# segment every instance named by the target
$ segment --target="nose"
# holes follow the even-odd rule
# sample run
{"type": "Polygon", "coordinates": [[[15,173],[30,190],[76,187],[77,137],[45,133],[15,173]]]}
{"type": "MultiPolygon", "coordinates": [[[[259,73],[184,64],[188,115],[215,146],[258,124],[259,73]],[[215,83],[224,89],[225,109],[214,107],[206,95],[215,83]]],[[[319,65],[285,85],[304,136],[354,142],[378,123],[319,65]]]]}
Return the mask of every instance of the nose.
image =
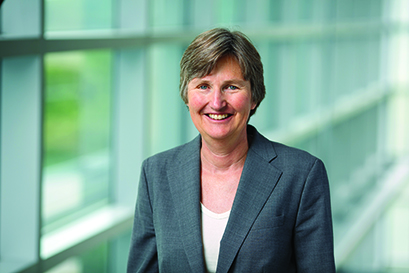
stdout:
{"type": "Polygon", "coordinates": [[[226,106],[225,95],[220,88],[215,88],[211,94],[210,103],[211,108],[215,110],[220,110],[226,106]]]}

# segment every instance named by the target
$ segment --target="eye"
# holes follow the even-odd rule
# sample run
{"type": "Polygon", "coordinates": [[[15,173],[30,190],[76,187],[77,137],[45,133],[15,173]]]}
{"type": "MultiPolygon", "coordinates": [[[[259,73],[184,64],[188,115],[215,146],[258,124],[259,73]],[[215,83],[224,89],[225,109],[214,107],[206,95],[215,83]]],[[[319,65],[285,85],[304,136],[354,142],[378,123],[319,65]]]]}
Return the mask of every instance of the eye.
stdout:
{"type": "Polygon", "coordinates": [[[230,85],[226,88],[229,90],[236,90],[239,88],[233,85],[230,85]]]}
{"type": "Polygon", "coordinates": [[[200,85],[199,84],[198,89],[203,90],[205,90],[209,87],[206,85],[200,85]]]}

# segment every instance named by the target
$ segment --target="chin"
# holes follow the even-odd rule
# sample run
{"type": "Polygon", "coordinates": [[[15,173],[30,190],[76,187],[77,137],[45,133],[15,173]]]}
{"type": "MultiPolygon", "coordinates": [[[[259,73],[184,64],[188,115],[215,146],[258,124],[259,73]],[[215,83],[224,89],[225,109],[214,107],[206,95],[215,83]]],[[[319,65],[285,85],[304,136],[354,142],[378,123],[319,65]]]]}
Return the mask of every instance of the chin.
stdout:
{"type": "Polygon", "coordinates": [[[233,137],[234,133],[232,130],[228,129],[221,129],[217,130],[209,130],[204,132],[205,134],[206,135],[211,138],[217,140],[225,140],[233,137]]]}

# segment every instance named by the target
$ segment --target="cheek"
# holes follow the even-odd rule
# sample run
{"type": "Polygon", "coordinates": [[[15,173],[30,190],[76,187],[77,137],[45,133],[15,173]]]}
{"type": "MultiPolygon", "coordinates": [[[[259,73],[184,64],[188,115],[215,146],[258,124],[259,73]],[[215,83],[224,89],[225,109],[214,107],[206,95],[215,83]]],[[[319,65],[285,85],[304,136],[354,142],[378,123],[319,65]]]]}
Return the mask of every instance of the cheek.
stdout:
{"type": "Polygon", "coordinates": [[[250,97],[246,96],[238,96],[240,97],[236,97],[232,103],[236,109],[236,110],[241,111],[249,111],[254,108],[255,104],[252,102],[251,101],[250,97]]]}
{"type": "Polygon", "coordinates": [[[189,107],[190,111],[197,111],[201,109],[203,105],[203,100],[202,96],[201,96],[196,93],[193,92],[188,94],[188,101],[187,106],[189,107]]]}

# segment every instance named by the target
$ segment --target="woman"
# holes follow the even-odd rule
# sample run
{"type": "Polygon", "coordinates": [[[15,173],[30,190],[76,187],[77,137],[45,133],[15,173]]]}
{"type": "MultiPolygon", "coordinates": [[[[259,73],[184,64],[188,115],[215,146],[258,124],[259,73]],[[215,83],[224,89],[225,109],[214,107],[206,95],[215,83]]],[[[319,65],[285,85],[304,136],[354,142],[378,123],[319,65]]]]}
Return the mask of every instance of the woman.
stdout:
{"type": "Polygon", "coordinates": [[[199,35],[186,50],[181,61],[181,95],[189,110],[193,122],[200,134],[197,138],[186,144],[156,155],[144,161],[141,173],[128,266],[128,272],[217,272],[326,272],[335,272],[329,188],[326,172],[322,162],[308,153],[267,140],[253,127],[247,124],[250,116],[254,114],[265,94],[262,64],[258,52],[242,33],[221,29],[214,29],[199,35]]]}

